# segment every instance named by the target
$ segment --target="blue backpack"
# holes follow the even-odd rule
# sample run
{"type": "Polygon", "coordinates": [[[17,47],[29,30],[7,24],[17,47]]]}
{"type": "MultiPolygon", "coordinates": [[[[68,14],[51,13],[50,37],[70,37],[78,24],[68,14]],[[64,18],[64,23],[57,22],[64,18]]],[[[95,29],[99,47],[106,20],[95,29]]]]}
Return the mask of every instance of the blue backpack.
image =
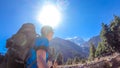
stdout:
{"type": "Polygon", "coordinates": [[[48,51],[47,53],[48,50],[49,42],[47,38],[43,37],[37,37],[35,40],[35,44],[34,42],[35,45],[30,49],[28,59],[27,57],[26,66],[28,68],[38,68],[37,66],[37,62],[36,59],[37,61],[36,52],[38,49],[44,49],[46,52],[46,63],[48,60],[48,51]]]}

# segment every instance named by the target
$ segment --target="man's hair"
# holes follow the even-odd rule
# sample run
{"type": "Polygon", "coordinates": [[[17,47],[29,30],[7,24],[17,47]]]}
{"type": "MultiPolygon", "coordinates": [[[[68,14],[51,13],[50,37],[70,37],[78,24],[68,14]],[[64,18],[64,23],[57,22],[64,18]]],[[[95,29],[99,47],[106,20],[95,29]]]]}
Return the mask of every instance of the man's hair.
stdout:
{"type": "Polygon", "coordinates": [[[47,36],[51,31],[53,34],[53,28],[49,26],[43,26],[41,30],[41,35],[43,36],[47,36]]]}

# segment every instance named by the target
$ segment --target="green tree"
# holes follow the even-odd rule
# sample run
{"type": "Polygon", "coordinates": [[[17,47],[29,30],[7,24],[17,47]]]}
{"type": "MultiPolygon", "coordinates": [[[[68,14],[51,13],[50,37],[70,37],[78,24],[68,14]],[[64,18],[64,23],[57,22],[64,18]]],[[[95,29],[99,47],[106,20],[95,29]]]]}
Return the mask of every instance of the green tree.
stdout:
{"type": "Polygon", "coordinates": [[[109,51],[112,53],[113,50],[112,50],[111,45],[112,45],[112,41],[115,40],[113,39],[113,34],[112,31],[110,30],[110,27],[107,24],[102,23],[102,30],[100,34],[101,39],[102,40],[100,44],[102,48],[105,49],[105,50],[102,50],[102,56],[104,52],[104,56],[106,52],[108,50],[109,51]],[[107,50],[105,51],[105,50],[107,50]],[[103,47],[104,47],[104,48],[103,47]]]}
{"type": "Polygon", "coordinates": [[[101,34],[102,44],[103,45],[107,46],[110,51],[113,52],[113,51],[120,52],[120,43],[119,45],[120,41],[120,17],[116,16],[114,16],[114,20],[109,24],[111,25],[102,24],[102,30],[100,36],[101,34]]]}
{"type": "Polygon", "coordinates": [[[106,46],[102,44],[102,43],[101,41],[98,45],[98,46],[95,53],[95,57],[100,57],[104,56],[107,50],[107,47],[106,46]]]}
{"type": "Polygon", "coordinates": [[[90,46],[90,50],[89,59],[91,59],[91,60],[95,58],[95,51],[96,51],[95,47],[93,43],[91,43],[90,46]]]}
{"type": "Polygon", "coordinates": [[[63,57],[62,53],[59,53],[57,59],[57,61],[58,65],[62,65],[64,60],[63,61],[63,57]]]}
{"type": "Polygon", "coordinates": [[[102,23],[102,29],[100,35],[102,41],[100,42],[96,50],[95,56],[97,57],[100,56],[98,57],[102,56],[109,55],[113,53],[114,52],[120,52],[120,17],[116,16],[114,16],[114,20],[109,24],[111,25],[109,25],[102,23]]]}
{"type": "Polygon", "coordinates": [[[49,54],[48,59],[51,60],[55,60],[56,58],[56,52],[54,48],[53,47],[49,47],[49,51],[48,52],[49,54]]]}
{"type": "Polygon", "coordinates": [[[72,64],[78,64],[80,62],[80,58],[76,56],[73,60],[72,64]]]}
{"type": "Polygon", "coordinates": [[[73,60],[69,58],[68,58],[66,62],[66,65],[71,65],[73,60]]]}
{"type": "Polygon", "coordinates": [[[117,52],[120,52],[120,17],[116,16],[114,16],[114,19],[111,23],[109,29],[110,27],[111,33],[111,37],[109,37],[109,40],[111,38],[111,41],[107,42],[109,43],[109,45],[113,48],[111,49],[117,52]]]}
{"type": "Polygon", "coordinates": [[[102,23],[102,29],[100,35],[100,36],[102,40],[102,42],[107,42],[107,36],[109,32],[109,28],[108,28],[107,24],[102,23]]]}

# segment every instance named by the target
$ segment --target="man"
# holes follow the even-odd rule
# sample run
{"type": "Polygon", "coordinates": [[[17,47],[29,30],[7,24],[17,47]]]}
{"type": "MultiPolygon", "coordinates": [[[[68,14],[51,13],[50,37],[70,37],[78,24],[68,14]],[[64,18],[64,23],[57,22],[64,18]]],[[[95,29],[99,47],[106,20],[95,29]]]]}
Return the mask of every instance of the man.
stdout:
{"type": "Polygon", "coordinates": [[[47,50],[48,51],[49,42],[52,38],[54,33],[52,27],[48,26],[44,26],[43,28],[42,26],[41,32],[41,36],[36,38],[35,41],[35,46],[31,49],[30,53],[31,53],[30,59],[29,57],[27,63],[27,68],[48,68],[47,64],[48,54],[47,50]]]}

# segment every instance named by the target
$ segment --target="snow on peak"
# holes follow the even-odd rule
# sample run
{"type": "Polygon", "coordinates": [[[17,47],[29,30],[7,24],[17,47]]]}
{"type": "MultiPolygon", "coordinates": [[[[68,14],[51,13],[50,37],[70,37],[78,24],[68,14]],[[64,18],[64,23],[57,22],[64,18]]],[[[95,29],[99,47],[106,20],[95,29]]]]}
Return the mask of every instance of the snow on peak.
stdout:
{"type": "Polygon", "coordinates": [[[80,45],[84,43],[85,42],[84,39],[81,38],[77,36],[75,36],[71,38],[67,38],[65,39],[73,42],[78,45],[80,45]]]}

